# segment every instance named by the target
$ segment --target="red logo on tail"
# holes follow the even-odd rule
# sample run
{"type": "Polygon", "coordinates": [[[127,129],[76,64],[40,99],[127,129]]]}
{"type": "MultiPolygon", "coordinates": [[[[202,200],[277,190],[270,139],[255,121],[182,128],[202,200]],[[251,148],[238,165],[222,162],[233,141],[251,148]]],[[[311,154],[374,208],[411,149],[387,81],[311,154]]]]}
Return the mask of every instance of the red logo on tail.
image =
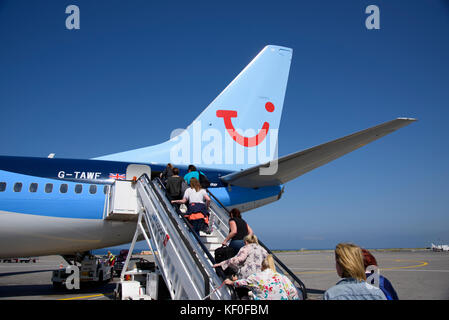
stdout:
{"type": "MultiPolygon", "coordinates": [[[[216,116],[224,119],[224,123],[225,127],[233,140],[243,146],[248,147],[253,147],[259,145],[265,138],[268,132],[269,128],[269,123],[265,121],[260,131],[256,136],[250,137],[245,137],[239,134],[235,129],[231,119],[237,117],[237,111],[229,110],[217,110],[216,116]]],[[[272,102],[267,102],[265,105],[265,109],[270,113],[274,111],[275,108],[272,102]]]]}

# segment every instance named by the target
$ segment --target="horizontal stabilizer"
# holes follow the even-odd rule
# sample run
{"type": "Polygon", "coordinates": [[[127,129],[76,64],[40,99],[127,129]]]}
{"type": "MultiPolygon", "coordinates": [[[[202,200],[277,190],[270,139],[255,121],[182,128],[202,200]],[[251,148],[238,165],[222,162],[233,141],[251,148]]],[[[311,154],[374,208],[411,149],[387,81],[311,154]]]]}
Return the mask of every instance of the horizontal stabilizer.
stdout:
{"type": "Polygon", "coordinates": [[[277,185],[283,184],[312,170],[328,163],[338,158],[363,146],[416,121],[416,119],[404,118],[397,118],[397,119],[387,122],[324,144],[320,145],[279,158],[277,161],[277,171],[273,174],[260,174],[265,171],[267,173],[276,166],[276,161],[255,166],[245,170],[237,172],[221,177],[222,181],[231,185],[252,188],[277,185]]]}

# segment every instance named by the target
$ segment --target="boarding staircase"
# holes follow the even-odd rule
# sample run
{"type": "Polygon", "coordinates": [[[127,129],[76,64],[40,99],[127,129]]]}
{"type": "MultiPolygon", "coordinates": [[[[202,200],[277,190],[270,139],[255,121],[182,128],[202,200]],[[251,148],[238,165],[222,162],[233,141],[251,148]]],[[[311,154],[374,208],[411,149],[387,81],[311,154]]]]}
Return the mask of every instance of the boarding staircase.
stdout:
{"type": "MultiPolygon", "coordinates": [[[[151,181],[148,175],[144,174],[134,182],[130,182],[141,206],[130,211],[116,210],[107,215],[107,219],[133,220],[131,216],[137,217],[137,228],[124,266],[127,266],[136,242],[143,237],[151,250],[156,264],[169,292],[172,299],[177,300],[199,300],[203,299],[218,300],[225,300],[238,299],[234,289],[222,284],[226,274],[220,268],[212,268],[215,263],[214,256],[215,249],[219,248],[229,232],[228,220],[230,215],[226,208],[208,189],[208,192],[212,199],[210,206],[210,233],[205,233],[201,231],[199,236],[194,232],[192,227],[177,208],[170,203],[165,194],[165,188],[159,177],[151,181]]],[[[307,297],[305,285],[274,255],[278,271],[288,276],[297,287],[302,294],[303,298],[307,297]]],[[[269,253],[273,253],[260,241],[259,242],[269,253]]],[[[124,267],[121,278],[123,278],[126,269],[124,267]]],[[[114,195],[114,184],[110,193],[114,195]]]]}
{"type": "MultiPolygon", "coordinates": [[[[220,245],[229,233],[229,228],[228,221],[230,216],[230,212],[212,192],[208,189],[208,193],[213,201],[211,201],[211,215],[215,216],[215,222],[214,226],[216,231],[214,235],[220,239],[219,241],[220,245]]],[[[308,298],[306,288],[304,284],[282,261],[258,238],[259,245],[261,245],[268,253],[272,255],[275,261],[276,271],[288,277],[292,283],[293,283],[304,300],[308,298]]],[[[216,249],[217,245],[216,242],[212,239],[211,247],[216,249]]]]}

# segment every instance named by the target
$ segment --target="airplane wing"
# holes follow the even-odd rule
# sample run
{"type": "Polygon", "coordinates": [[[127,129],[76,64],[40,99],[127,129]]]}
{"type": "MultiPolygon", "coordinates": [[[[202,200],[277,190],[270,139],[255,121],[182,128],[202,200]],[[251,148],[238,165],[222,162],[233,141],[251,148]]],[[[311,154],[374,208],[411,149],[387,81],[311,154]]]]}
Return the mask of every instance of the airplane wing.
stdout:
{"type": "Polygon", "coordinates": [[[269,163],[259,165],[221,177],[222,181],[231,185],[252,188],[277,185],[283,184],[312,170],[338,158],[363,146],[414,122],[417,119],[405,118],[399,118],[344,137],[339,139],[288,155],[282,157],[277,160],[277,171],[273,170],[276,160],[269,163]],[[270,175],[270,171],[276,172],[270,175]]]}

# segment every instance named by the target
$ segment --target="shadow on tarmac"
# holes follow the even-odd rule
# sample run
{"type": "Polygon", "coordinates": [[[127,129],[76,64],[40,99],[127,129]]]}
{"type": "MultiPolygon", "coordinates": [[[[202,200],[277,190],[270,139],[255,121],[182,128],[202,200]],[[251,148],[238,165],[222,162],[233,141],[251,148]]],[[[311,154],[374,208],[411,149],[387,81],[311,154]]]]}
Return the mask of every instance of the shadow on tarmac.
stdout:
{"type": "MultiPolygon", "coordinates": [[[[76,290],[69,290],[64,287],[62,288],[55,288],[51,283],[45,284],[22,284],[0,285],[0,298],[9,298],[13,300],[16,298],[33,297],[41,296],[52,299],[62,299],[69,296],[101,294],[107,295],[114,291],[116,284],[112,282],[99,284],[97,283],[86,283],[80,282],[80,289],[76,290]]],[[[33,274],[53,271],[53,269],[49,270],[38,270],[15,272],[1,273],[0,278],[10,276],[33,274]]]]}

